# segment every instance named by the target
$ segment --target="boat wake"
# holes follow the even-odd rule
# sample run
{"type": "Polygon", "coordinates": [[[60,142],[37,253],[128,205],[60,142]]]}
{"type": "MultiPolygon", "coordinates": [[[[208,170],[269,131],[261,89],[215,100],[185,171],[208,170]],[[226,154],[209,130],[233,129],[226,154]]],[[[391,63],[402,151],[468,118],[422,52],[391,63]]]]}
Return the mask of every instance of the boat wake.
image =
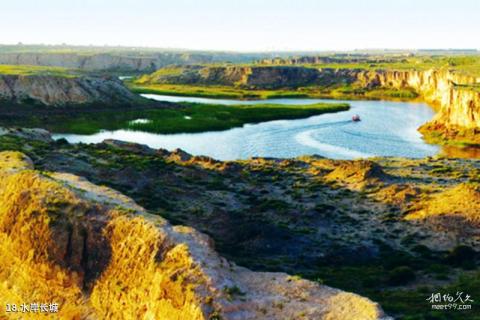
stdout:
{"type": "Polygon", "coordinates": [[[316,130],[309,130],[299,133],[295,136],[295,140],[300,144],[319,150],[330,155],[334,155],[335,158],[344,158],[348,159],[357,158],[364,158],[373,157],[374,155],[338,146],[322,143],[316,140],[313,136],[316,130]]]}

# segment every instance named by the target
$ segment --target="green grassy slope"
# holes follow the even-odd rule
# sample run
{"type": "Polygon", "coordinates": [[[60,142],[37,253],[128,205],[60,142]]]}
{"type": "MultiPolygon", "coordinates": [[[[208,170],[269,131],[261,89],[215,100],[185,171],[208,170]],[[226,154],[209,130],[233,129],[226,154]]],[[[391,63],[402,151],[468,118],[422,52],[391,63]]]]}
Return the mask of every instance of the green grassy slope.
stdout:
{"type": "Polygon", "coordinates": [[[71,77],[75,76],[75,71],[70,69],[59,67],[34,66],[31,65],[0,65],[0,75],[49,75],[58,76],[71,77]]]}

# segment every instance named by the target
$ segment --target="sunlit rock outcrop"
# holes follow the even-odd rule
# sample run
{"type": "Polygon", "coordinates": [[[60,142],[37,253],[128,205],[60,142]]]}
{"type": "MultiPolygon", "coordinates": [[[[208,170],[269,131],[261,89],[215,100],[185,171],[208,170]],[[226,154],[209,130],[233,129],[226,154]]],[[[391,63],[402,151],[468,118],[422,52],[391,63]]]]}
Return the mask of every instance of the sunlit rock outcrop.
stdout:
{"type": "Polygon", "coordinates": [[[417,91],[425,100],[438,108],[437,114],[433,120],[421,128],[422,133],[428,136],[437,135],[443,135],[445,139],[451,139],[464,140],[467,142],[476,142],[480,141],[479,135],[480,133],[480,91],[468,87],[480,83],[480,79],[470,76],[462,75],[452,71],[446,70],[439,70],[417,71],[407,70],[405,71],[386,71],[362,72],[358,74],[358,78],[361,83],[366,86],[376,86],[400,88],[410,87],[417,91]]]}

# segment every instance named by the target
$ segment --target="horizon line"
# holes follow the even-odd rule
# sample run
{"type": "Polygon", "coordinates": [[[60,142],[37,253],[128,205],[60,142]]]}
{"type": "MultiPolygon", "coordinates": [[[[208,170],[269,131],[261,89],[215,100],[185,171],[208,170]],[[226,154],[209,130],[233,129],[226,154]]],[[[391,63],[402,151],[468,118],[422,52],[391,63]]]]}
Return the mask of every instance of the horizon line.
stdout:
{"type": "Polygon", "coordinates": [[[210,49],[206,48],[202,49],[187,48],[169,47],[146,46],[126,45],[121,45],[103,44],[105,45],[89,44],[45,43],[25,43],[19,42],[17,43],[0,43],[0,47],[31,47],[35,46],[40,47],[63,47],[67,48],[71,47],[80,48],[92,48],[96,49],[109,48],[143,50],[183,51],[190,52],[214,52],[247,54],[270,53],[341,53],[377,51],[390,52],[417,52],[440,51],[458,51],[460,52],[465,51],[476,52],[480,53],[480,49],[476,48],[392,48],[383,47],[371,48],[338,49],[283,49],[249,50],[227,49],[210,49]]]}

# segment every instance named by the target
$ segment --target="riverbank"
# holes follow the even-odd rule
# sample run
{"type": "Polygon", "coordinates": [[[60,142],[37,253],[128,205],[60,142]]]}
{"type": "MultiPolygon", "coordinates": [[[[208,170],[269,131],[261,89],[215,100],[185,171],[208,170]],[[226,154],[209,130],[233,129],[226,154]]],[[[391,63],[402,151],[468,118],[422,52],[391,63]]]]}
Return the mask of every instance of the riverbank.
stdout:
{"type": "MultiPolygon", "coordinates": [[[[41,135],[41,140],[24,137],[29,131],[14,132],[0,136],[0,150],[18,150],[28,155],[38,170],[45,173],[62,172],[81,176],[96,184],[111,187],[127,195],[151,213],[168,219],[171,223],[190,226],[208,234],[215,240],[215,246],[220,253],[240,265],[258,271],[289,272],[294,282],[304,278],[323,284],[362,294],[380,303],[387,313],[399,318],[441,318],[445,311],[432,310],[427,298],[434,292],[465,292],[474,297],[480,295],[478,254],[474,249],[478,242],[479,178],[480,167],[478,160],[461,160],[431,157],[422,159],[378,158],[372,160],[338,161],[313,156],[287,159],[267,159],[259,158],[242,161],[219,161],[207,157],[193,156],[181,150],[169,151],[151,149],[141,145],[109,140],[99,144],[69,144],[64,141],[52,141],[41,135]]],[[[473,309],[451,314],[448,319],[473,319],[479,304],[474,298],[473,309]]]]}
{"type": "Polygon", "coordinates": [[[166,68],[131,80],[128,85],[138,92],[155,92],[164,94],[221,97],[227,95],[248,100],[253,95],[260,100],[280,95],[300,95],[308,97],[316,97],[338,99],[377,99],[392,100],[401,99],[408,100],[417,99],[427,102],[436,108],[438,114],[422,129],[430,140],[433,135],[441,144],[464,144],[475,145],[478,141],[478,129],[480,125],[480,94],[478,87],[480,80],[478,69],[480,59],[475,57],[465,58],[451,58],[442,59],[407,59],[390,63],[351,64],[335,65],[328,64],[314,65],[309,64],[289,65],[198,65],[166,68]],[[429,134],[430,128],[434,128],[433,132],[429,134]]]}
{"type": "Polygon", "coordinates": [[[302,87],[297,89],[263,90],[258,89],[250,90],[235,87],[221,86],[204,86],[173,84],[137,84],[132,81],[125,81],[127,87],[133,92],[139,94],[153,94],[177,96],[201,97],[219,99],[258,100],[264,100],[282,98],[309,98],[326,99],[349,100],[378,100],[401,101],[411,101],[418,100],[418,95],[413,90],[405,89],[383,89],[368,90],[346,86],[342,86],[332,89],[328,89],[317,87],[302,87]]]}
{"type": "MultiPolygon", "coordinates": [[[[312,319],[349,319],[355,317],[371,320],[387,320],[386,315],[378,304],[366,298],[283,273],[255,272],[231,263],[216,252],[211,238],[188,226],[175,226],[159,215],[147,211],[130,198],[114,189],[87,181],[84,176],[69,174],[64,171],[44,170],[37,160],[46,161],[51,156],[60,159],[65,155],[48,153],[52,150],[34,150],[30,149],[36,156],[35,161],[23,153],[8,150],[0,153],[0,259],[2,263],[0,270],[0,303],[8,308],[0,308],[0,318],[8,319],[24,301],[55,301],[55,319],[187,319],[191,320],[236,319],[262,319],[266,315],[272,319],[285,319],[308,312],[312,319]],[[43,160],[38,159],[39,151],[44,155],[43,160]],[[291,295],[292,291],[307,294],[291,295]]],[[[27,143],[49,149],[49,134],[42,130],[12,130],[0,128],[0,150],[3,150],[3,135],[8,133],[24,137],[28,133],[27,143]]],[[[163,171],[162,160],[157,156],[157,166],[150,169],[163,171]]],[[[122,169],[126,180],[134,182],[126,173],[132,167],[127,165],[122,169]]],[[[156,181],[157,185],[167,185],[169,178],[156,181]]],[[[170,172],[172,179],[182,170],[170,172]]],[[[106,162],[95,164],[98,169],[106,162]]],[[[132,154],[127,158],[134,159],[136,155],[132,154]]]]}

